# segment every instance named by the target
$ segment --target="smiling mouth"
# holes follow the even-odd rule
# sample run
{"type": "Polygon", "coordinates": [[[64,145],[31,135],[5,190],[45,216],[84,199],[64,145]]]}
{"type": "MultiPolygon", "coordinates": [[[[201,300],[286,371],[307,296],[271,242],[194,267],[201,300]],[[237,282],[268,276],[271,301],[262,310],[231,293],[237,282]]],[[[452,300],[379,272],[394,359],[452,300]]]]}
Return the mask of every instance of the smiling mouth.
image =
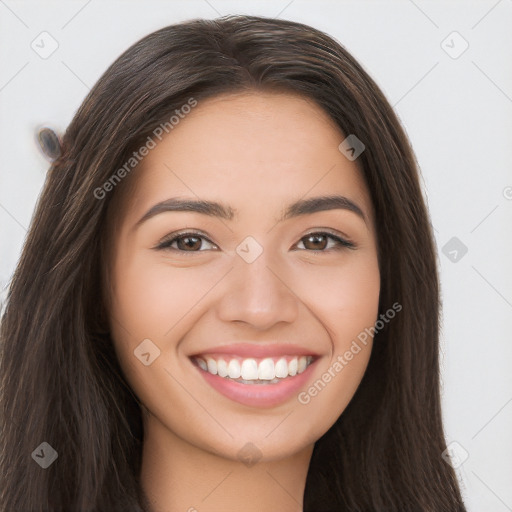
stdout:
{"type": "Polygon", "coordinates": [[[260,385],[277,384],[281,382],[304,372],[308,366],[314,362],[315,358],[311,355],[270,357],[262,358],[248,358],[205,355],[191,357],[192,362],[202,370],[212,375],[216,375],[225,379],[244,384],[255,385],[260,385]]]}

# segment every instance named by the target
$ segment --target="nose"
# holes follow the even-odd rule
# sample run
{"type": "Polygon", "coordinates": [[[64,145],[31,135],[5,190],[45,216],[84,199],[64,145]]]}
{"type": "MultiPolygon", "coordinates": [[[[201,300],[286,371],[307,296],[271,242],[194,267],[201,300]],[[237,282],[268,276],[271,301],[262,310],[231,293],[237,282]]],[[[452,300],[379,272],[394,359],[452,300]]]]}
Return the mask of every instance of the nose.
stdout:
{"type": "Polygon", "coordinates": [[[267,330],[279,322],[292,323],[297,319],[299,298],[294,294],[292,283],[288,283],[283,274],[279,269],[275,262],[270,262],[264,251],[254,262],[248,263],[241,258],[235,258],[234,267],[226,277],[222,292],[222,298],[218,304],[218,317],[225,322],[243,322],[258,330],[267,330]]]}

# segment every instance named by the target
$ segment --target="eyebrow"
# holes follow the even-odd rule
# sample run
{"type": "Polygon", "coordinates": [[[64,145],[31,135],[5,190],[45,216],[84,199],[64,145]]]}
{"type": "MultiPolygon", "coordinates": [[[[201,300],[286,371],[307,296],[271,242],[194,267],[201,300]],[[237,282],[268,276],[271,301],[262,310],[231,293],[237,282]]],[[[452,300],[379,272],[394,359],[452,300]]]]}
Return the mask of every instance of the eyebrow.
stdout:
{"type": "MultiPolygon", "coordinates": [[[[132,229],[135,229],[147,220],[158,214],[165,212],[177,211],[182,212],[194,212],[230,221],[233,219],[237,211],[227,205],[212,201],[204,200],[196,200],[177,198],[170,198],[152,206],[137,222],[132,229]]],[[[341,209],[350,211],[356,214],[366,222],[366,218],[361,208],[356,203],[344,196],[338,195],[331,195],[305,199],[301,199],[287,206],[285,213],[276,222],[281,222],[287,219],[318,212],[336,209],[341,209]]]]}

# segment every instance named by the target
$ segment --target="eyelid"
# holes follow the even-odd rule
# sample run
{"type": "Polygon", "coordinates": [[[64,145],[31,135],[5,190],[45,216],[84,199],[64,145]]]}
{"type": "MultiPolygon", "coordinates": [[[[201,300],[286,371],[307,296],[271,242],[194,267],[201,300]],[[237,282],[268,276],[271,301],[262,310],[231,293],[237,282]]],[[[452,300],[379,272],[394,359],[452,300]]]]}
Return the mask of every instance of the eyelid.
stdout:
{"type": "MultiPolygon", "coordinates": [[[[314,228],[301,236],[295,245],[300,242],[305,238],[311,235],[327,235],[336,241],[338,245],[336,247],[326,250],[316,250],[299,249],[297,250],[315,253],[328,253],[334,250],[341,249],[355,249],[356,245],[350,238],[343,233],[329,229],[331,228],[314,228]]],[[[205,240],[214,246],[218,247],[204,232],[191,228],[186,229],[171,233],[162,238],[153,249],[158,250],[173,250],[182,253],[196,253],[205,252],[204,250],[196,251],[183,251],[164,246],[165,244],[172,243],[177,239],[186,235],[194,235],[205,240]]]]}
{"type": "MultiPolygon", "coordinates": [[[[163,237],[157,244],[153,249],[160,250],[174,250],[168,247],[164,247],[164,244],[170,243],[175,241],[175,239],[182,237],[186,235],[194,235],[203,238],[210,243],[218,247],[204,232],[192,228],[188,228],[171,233],[163,237]]],[[[205,252],[203,251],[177,251],[182,253],[191,252],[205,252]]]]}
{"type": "Polygon", "coordinates": [[[336,247],[326,250],[321,250],[317,251],[304,249],[299,249],[302,251],[306,251],[310,253],[316,254],[329,253],[333,251],[345,249],[352,249],[352,250],[357,248],[356,244],[352,241],[350,237],[341,232],[334,230],[334,231],[329,228],[316,228],[313,230],[308,232],[300,237],[299,241],[297,243],[301,242],[305,238],[311,235],[327,235],[336,241],[338,245],[336,247]]]}

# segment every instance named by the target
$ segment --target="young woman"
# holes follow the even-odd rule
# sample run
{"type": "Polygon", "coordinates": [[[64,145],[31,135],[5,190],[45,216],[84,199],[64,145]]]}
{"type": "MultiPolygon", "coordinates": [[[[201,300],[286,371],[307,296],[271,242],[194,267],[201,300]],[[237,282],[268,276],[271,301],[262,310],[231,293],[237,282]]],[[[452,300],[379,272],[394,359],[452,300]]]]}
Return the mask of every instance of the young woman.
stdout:
{"type": "Polygon", "coordinates": [[[195,20],[163,28],[133,45],[110,67],[93,88],[64,134],[60,156],[51,165],[12,284],[1,328],[1,511],[290,511],[461,512],[465,510],[454,471],[441,456],[446,447],[440,404],[438,349],[439,296],[435,246],[411,148],[393,110],[371,78],[342,46],[318,30],[293,22],[249,16],[231,16],[212,21],[195,20]]]}

